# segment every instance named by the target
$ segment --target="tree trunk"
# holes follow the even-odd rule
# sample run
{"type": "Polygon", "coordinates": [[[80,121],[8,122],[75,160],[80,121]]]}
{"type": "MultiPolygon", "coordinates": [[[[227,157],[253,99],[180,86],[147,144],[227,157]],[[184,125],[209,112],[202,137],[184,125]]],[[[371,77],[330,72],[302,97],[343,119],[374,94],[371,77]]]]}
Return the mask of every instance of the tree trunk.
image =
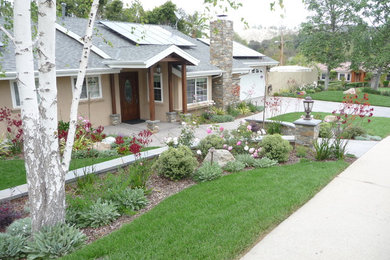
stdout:
{"type": "Polygon", "coordinates": [[[328,90],[330,78],[330,69],[327,69],[327,71],[325,77],[325,82],[324,89],[327,90],[328,90]]]}
{"type": "Polygon", "coordinates": [[[39,129],[40,123],[34,76],[34,65],[32,47],[31,23],[30,0],[16,0],[14,3],[14,34],[16,70],[18,86],[20,91],[21,105],[21,115],[23,127],[23,145],[28,188],[30,209],[34,231],[39,229],[39,223],[43,222],[42,216],[39,212],[45,208],[45,199],[41,189],[44,182],[43,176],[40,172],[41,166],[41,157],[44,152],[43,148],[40,144],[40,136],[39,129]]]}
{"type": "Polygon", "coordinates": [[[382,67],[380,68],[378,68],[376,72],[375,72],[371,81],[371,88],[375,90],[378,90],[379,86],[380,79],[382,72],[382,67]]]}
{"type": "Polygon", "coordinates": [[[59,158],[59,149],[57,131],[58,120],[57,117],[57,89],[56,78],[55,55],[55,37],[56,31],[55,27],[56,13],[56,5],[55,1],[38,0],[38,33],[39,37],[37,53],[38,59],[39,85],[38,89],[40,98],[39,107],[41,122],[41,146],[44,150],[41,157],[40,170],[35,175],[42,175],[44,181],[41,185],[40,189],[45,202],[45,206],[38,211],[40,221],[37,223],[33,223],[33,229],[38,230],[43,226],[49,225],[50,226],[65,220],[65,173],[62,169],[59,158]]]}
{"type": "Polygon", "coordinates": [[[71,158],[72,148],[73,146],[77,120],[77,114],[82,87],[83,82],[85,77],[88,61],[89,56],[92,45],[92,38],[93,28],[99,3],[99,0],[93,0],[88,23],[86,29],[86,33],[84,37],[84,43],[83,50],[80,62],[79,69],[72,100],[70,115],[69,127],[67,140],[62,160],[62,167],[64,171],[68,171],[71,158]]]}

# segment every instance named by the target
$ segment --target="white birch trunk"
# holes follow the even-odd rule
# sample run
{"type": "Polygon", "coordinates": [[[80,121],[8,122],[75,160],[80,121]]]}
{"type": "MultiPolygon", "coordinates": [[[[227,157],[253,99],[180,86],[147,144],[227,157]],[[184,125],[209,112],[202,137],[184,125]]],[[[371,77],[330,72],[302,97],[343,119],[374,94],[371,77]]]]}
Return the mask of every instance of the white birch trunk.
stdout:
{"type": "Polygon", "coordinates": [[[44,181],[41,174],[37,174],[41,168],[40,161],[41,154],[44,152],[40,144],[39,126],[40,124],[34,76],[34,65],[32,47],[31,23],[30,0],[16,0],[14,3],[14,32],[15,54],[17,80],[20,91],[21,107],[21,116],[23,124],[24,138],[24,148],[25,166],[26,170],[29,196],[29,200],[34,231],[38,229],[37,223],[43,222],[39,213],[45,206],[44,193],[43,195],[41,188],[44,181]]]}
{"type": "Polygon", "coordinates": [[[40,164],[41,169],[35,175],[43,175],[43,182],[41,187],[41,191],[45,200],[45,204],[38,213],[40,222],[32,224],[38,228],[47,225],[53,225],[59,222],[64,222],[65,218],[65,173],[62,169],[59,158],[59,149],[57,131],[58,122],[57,115],[57,90],[56,77],[55,54],[55,40],[56,0],[38,0],[38,44],[37,49],[39,81],[39,98],[40,96],[39,108],[41,123],[41,127],[40,131],[41,137],[41,147],[46,151],[42,153],[40,164]]]}
{"type": "Polygon", "coordinates": [[[329,86],[330,76],[330,71],[328,68],[325,76],[324,89],[327,90],[329,86]]]}
{"type": "Polygon", "coordinates": [[[378,69],[377,69],[373,76],[371,80],[371,88],[375,90],[378,90],[379,86],[380,79],[382,72],[382,67],[378,69]]]}
{"type": "Polygon", "coordinates": [[[64,171],[68,171],[71,158],[72,149],[74,142],[75,133],[77,120],[77,115],[80,97],[82,89],[82,85],[85,77],[88,61],[89,56],[92,45],[92,40],[93,26],[95,22],[97,10],[98,10],[99,0],[94,0],[91,9],[85,35],[83,39],[84,43],[83,50],[80,62],[79,70],[76,82],[72,100],[70,115],[70,121],[68,135],[66,144],[62,160],[62,167],[64,171]]]}

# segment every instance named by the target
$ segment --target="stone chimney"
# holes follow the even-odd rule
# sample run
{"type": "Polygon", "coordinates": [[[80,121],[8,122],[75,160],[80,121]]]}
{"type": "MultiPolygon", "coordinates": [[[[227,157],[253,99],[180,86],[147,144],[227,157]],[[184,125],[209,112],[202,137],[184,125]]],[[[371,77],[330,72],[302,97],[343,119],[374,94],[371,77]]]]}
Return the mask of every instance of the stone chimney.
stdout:
{"type": "Polygon", "coordinates": [[[216,20],[211,21],[210,26],[210,62],[223,71],[222,76],[213,79],[212,97],[218,107],[226,108],[230,104],[239,100],[239,97],[235,93],[232,83],[232,74],[233,52],[233,37],[234,33],[233,28],[233,22],[227,19],[227,15],[219,15],[216,20]]]}

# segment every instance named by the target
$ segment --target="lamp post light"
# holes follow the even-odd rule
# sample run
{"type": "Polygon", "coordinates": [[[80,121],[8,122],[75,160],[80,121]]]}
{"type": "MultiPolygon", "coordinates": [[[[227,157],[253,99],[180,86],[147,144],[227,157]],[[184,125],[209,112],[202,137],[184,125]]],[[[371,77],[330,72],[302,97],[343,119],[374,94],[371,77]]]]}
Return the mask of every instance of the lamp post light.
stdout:
{"type": "Polygon", "coordinates": [[[304,120],[310,120],[312,119],[310,113],[312,112],[313,104],[314,102],[310,96],[307,96],[303,101],[304,109],[306,113],[306,117],[305,115],[304,120]]]}

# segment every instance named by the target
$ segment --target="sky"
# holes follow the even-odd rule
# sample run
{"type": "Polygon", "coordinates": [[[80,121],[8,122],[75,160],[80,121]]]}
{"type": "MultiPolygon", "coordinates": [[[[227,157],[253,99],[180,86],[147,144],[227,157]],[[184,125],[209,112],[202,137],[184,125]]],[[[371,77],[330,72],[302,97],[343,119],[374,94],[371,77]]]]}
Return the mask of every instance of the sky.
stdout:
{"type": "MultiPolygon", "coordinates": [[[[241,21],[242,16],[247,21],[250,27],[258,26],[260,25],[264,27],[275,26],[286,26],[290,28],[296,27],[306,19],[308,12],[304,7],[302,0],[284,0],[285,10],[284,12],[276,3],[276,11],[270,11],[270,2],[273,0],[241,0],[243,6],[233,12],[228,13],[230,19],[233,19],[235,31],[239,33],[243,31],[245,26],[241,21]],[[282,13],[284,13],[284,19],[280,18],[282,13]]],[[[205,12],[204,0],[171,0],[178,8],[182,8],[187,14],[191,14],[197,11],[202,13],[205,12]]],[[[150,10],[157,6],[164,4],[167,0],[140,0],[145,10],[150,10]]],[[[122,0],[126,3],[131,3],[131,0],[122,0]]],[[[221,13],[220,9],[216,9],[218,13],[221,13]]],[[[215,14],[215,9],[214,11],[210,14],[215,14]]]]}

